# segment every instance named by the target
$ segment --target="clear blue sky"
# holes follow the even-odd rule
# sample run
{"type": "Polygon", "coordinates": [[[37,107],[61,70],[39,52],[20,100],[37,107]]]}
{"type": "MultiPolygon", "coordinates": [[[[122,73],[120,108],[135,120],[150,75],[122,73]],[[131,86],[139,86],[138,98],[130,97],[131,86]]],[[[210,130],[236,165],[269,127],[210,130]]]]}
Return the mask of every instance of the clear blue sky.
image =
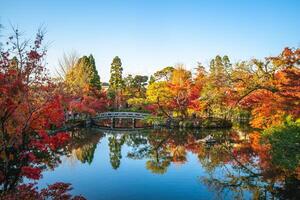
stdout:
{"type": "Polygon", "coordinates": [[[113,1],[55,0],[0,0],[0,21],[6,28],[5,33],[9,31],[10,23],[17,25],[24,31],[28,37],[33,36],[39,25],[44,24],[47,29],[47,41],[51,42],[48,54],[48,66],[51,71],[57,66],[57,60],[62,56],[63,52],[69,52],[75,49],[80,55],[92,53],[95,57],[98,70],[103,81],[108,81],[110,64],[114,56],[118,55],[122,60],[125,74],[131,73],[148,75],[160,68],[180,62],[186,64],[188,69],[193,69],[198,61],[207,64],[211,58],[218,54],[222,55],[227,54],[234,61],[256,57],[261,58],[271,55],[277,55],[285,47],[300,47],[300,0],[269,1],[255,0],[218,1],[198,0],[160,0],[113,1]]]}

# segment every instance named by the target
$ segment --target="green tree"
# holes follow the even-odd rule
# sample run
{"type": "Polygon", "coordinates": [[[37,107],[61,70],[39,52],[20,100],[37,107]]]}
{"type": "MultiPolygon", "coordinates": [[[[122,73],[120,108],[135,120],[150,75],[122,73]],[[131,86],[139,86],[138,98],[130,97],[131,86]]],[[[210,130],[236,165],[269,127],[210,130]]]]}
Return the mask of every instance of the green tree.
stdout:
{"type": "Polygon", "coordinates": [[[227,91],[231,89],[232,85],[230,77],[230,74],[232,70],[232,65],[229,60],[228,56],[222,57],[218,55],[218,56],[211,60],[210,65],[209,74],[207,78],[206,82],[201,93],[201,98],[205,106],[205,111],[208,117],[214,116],[215,117],[220,117],[225,118],[228,116],[230,109],[227,104],[226,100],[227,96],[227,91]]]}
{"type": "Polygon", "coordinates": [[[169,81],[171,77],[174,70],[174,67],[170,66],[164,68],[163,69],[156,72],[150,77],[150,81],[149,84],[150,84],[157,81],[169,81]]]}
{"type": "Polygon", "coordinates": [[[115,91],[123,88],[123,82],[122,73],[123,71],[121,59],[117,56],[113,59],[113,60],[111,64],[110,74],[111,74],[110,78],[109,83],[110,84],[109,89],[115,91]]]}
{"type": "Polygon", "coordinates": [[[113,60],[111,64],[110,75],[108,94],[108,97],[114,101],[114,109],[119,109],[119,108],[121,105],[122,91],[124,87],[124,81],[123,83],[122,73],[123,71],[121,59],[117,56],[113,59],[113,60]]]}
{"type": "Polygon", "coordinates": [[[134,98],[145,98],[146,94],[146,87],[148,79],[148,77],[146,76],[137,75],[133,77],[131,74],[124,78],[124,86],[125,91],[124,92],[127,99],[134,98]]]}
{"type": "Polygon", "coordinates": [[[89,65],[91,73],[90,85],[93,87],[97,88],[97,89],[101,90],[101,86],[100,77],[96,68],[95,60],[92,54],[88,57],[89,61],[89,65]]]}
{"type": "Polygon", "coordinates": [[[272,162],[276,165],[280,166],[287,170],[294,170],[300,166],[300,118],[295,121],[289,115],[283,124],[269,128],[263,131],[264,136],[271,145],[270,152],[272,158],[272,162]]]}

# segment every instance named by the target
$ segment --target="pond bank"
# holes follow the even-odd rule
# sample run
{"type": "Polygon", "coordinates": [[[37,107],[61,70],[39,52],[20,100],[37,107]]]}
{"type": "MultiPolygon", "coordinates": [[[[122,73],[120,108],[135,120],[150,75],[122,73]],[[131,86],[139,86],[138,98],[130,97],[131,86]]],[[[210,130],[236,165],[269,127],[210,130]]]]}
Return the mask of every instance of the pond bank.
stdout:
{"type": "Polygon", "coordinates": [[[153,119],[148,121],[155,126],[159,126],[171,128],[205,128],[209,129],[222,128],[231,128],[233,124],[232,123],[231,121],[219,118],[210,118],[184,119],[173,119],[170,118],[166,119],[153,119]]]}

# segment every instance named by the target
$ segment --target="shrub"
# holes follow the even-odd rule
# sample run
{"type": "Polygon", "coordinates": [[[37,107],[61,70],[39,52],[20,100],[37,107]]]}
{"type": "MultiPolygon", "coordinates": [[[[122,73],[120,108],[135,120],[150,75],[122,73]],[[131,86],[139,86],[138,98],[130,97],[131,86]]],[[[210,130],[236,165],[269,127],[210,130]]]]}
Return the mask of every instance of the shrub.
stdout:
{"type": "Polygon", "coordinates": [[[267,140],[270,143],[271,147],[270,153],[272,157],[272,161],[273,163],[282,167],[286,169],[293,170],[297,168],[300,164],[300,119],[293,121],[292,117],[287,117],[283,124],[279,125],[280,126],[275,126],[263,131],[263,135],[267,140]]]}

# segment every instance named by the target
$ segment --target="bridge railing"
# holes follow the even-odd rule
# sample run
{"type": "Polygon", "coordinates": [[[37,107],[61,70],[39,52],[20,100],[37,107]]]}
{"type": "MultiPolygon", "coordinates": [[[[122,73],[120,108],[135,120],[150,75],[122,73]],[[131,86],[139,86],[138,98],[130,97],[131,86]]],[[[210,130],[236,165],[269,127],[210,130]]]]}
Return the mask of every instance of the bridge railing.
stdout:
{"type": "Polygon", "coordinates": [[[118,118],[130,118],[139,119],[143,119],[148,116],[150,115],[146,113],[129,112],[103,112],[105,113],[100,113],[96,115],[97,116],[93,118],[96,118],[101,119],[118,118]]]}

